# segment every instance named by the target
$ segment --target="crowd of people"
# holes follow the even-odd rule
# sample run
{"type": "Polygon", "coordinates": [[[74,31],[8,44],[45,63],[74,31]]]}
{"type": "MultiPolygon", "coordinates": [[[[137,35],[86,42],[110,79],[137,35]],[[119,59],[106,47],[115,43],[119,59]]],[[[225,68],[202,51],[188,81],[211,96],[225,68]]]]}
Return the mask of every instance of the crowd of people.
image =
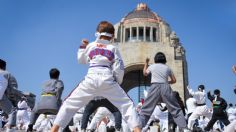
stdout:
{"type": "MultiPolygon", "coordinates": [[[[11,93],[11,89],[17,89],[17,82],[13,75],[6,71],[6,61],[0,59],[0,104],[1,112],[0,125],[2,129],[8,132],[19,130],[24,130],[28,132],[39,131],[45,132],[46,131],[56,132],[60,131],[69,132],[69,131],[76,132],[91,132],[95,131],[100,132],[143,132],[154,131],[173,132],[177,131],[181,132],[188,131],[222,131],[231,132],[236,131],[236,105],[228,104],[221,95],[220,89],[215,89],[213,94],[205,88],[203,84],[199,85],[196,91],[189,87],[187,88],[190,96],[185,103],[181,98],[178,92],[172,90],[171,85],[177,81],[171,68],[166,63],[167,61],[164,53],[158,52],[154,58],[154,64],[149,65],[150,58],[146,59],[143,70],[144,76],[151,75],[151,86],[145,94],[145,99],[142,99],[136,107],[125,91],[120,86],[123,80],[124,72],[124,66],[122,58],[117,47],[111,44],[114,38],[114,28],[112,24],[106,21],[101,21],[97,27],[96,33],[97,39],[91,43],[84,39],[78,51],[78,61],[82,64],[89,64],[88,72],[84,79],[70,94],[63,102],[61,96],[64,89],[63,81],[59,80],[60,72],[57,68],[50,69],[49,73],[50,79],[44,83],[39,100],[31,110],[27,103],[27,99],[24,95],[16,104],[8,97],[11,93]],[[206,104],[207,97],[212,104],[210,108],[206,104]]],[[[233,71],[236,75],[236,66],[233,66],[233,71]]],[[[236,95],[236,89],[234,91],[236,95]]]]}

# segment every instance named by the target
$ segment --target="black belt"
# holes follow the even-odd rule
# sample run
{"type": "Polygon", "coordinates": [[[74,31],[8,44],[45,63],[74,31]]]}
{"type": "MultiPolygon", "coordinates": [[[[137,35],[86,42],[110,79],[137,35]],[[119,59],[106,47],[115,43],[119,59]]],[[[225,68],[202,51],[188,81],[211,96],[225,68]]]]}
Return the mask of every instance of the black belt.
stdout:
{"type": "Polygon", "coordinates": [[[105,67],[110,68],[110,66],[104,65],[91,65],[93,66],[89,66],[89,68],[96,67],[105,67]]]}
{"type": "Polygon", "coordinates": [[[207,104],[204,103],[202,104],[197,104],[197,106],[203,106],[207,104]]]}
{"type": "Polygon", "coordinates": [[[27,108],[19,108],[16,110],[27,110],[27,108]]]}

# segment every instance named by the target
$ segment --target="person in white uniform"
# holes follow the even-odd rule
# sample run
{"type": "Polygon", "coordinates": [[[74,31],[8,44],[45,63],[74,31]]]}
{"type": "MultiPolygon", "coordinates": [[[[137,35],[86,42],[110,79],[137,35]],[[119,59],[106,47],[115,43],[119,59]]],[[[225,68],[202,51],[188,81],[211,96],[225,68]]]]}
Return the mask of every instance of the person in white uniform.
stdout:
{"type": "Polygon", "coordinates": [[[196,108],[197,107],[196,104],[196,99],[192,97],[194,96],[191,95],[190,96],[186,101],[187,115],[187,119],[188,119],[196,108]]]}
{"type": "Polygon", "coordinates": [[[34,131],[41,132],[45,132],[43,131],[47,132],[50,131],[50,130],[52,126],[53,120],[55,119],[55,115],[52,115],[40,114],[37,119],[33,127],[34,131]]]}
{"type": "Polygon", "coordinates": [[[69,122],[73,116],[79,109],[87,104],[91,100],[96,96],[102,96],[107,99],[118,108],[126,122],[128,122],[129,127],[133,128],[134,132],[140,132],[140,121],[137,113],[135,109],[135,105],[126,93],[120,86],[122,82],[124,74],[124,66],[123,61],[119,52],[118,48],[111,44],[111,40],[113,40],[115,30],[112,24],[106,21],[99,22],[97,29],[97,39],[93,42],[89,44],[84,42],[80,47],[78,51],[78,59],[79,63],[85,64],[90,63],[89,67],[88,72],[84,79],[71,93],[65,100],[59,111],[52,127],[51,132],[57,132],[60,127],[65,127],[69,122]]]}
{"type": "Polygon", "coordinates": [[[73,117],[73,126],[69,126],[69,127],[72,132],[77,131],[75,130],[81,131],[80,127],[81,129],[81,123],[85,108],[86,107],[81,107],[83,108],[79,109],[73,117]]]}
{"type": "Polygon", "coordinates": [[[20,130],[24,129],[28,129],[27,128],[29,122],[29,119],[28,110],[27,110],[29,107],[26,101],[26,97],[24,96],[22,96],[21,100],[18,102],[17,107],[17,116],[16,120],[17,118],[16,122],[18,126],[18,127],[20,130]]]}
{"type": "Polygon", "coordinates": [[[198,122],[198,127],[202,129],[203,130],[207,125],[209,121],[209,119],[207,118],[204,117],[206,116],[200,116],[198,122]]]}
{"type": "Polygon", "coordinates": [[[94,130],[96,129],[96,125],[100,122],[105,118],[109,118],[109,124],[108,122],[107,127],[114,126],[115,124],[114,118],[111,112],[105,107],[100,107],[98,108],[96,113],[92,119],[92,120],[88,127],[86,128],[89,130],[94,130]]]}
{"type": "Polygon", "coordinates": [[[229,107],[227,110],[228,118],[230,122],[233,122],[236,118],[236,112],[234,108],[233,107],[232,102],[231,104],[230,102],[229,107]]]}
{"type": "MultiPolygon", "coordinates": [[[[196,108],[197,107],[196,103],[197,105],[196,101],[195,97],[194,99],[192,95],[189,95],[189,97],[186,101],[187,115],[187,123],[188,121],[188,120],[191,115],[196,108]]],[[[199,124],[198,119],[195,120],[195,125],[198,126],[199,124]]]]}
{"type": "Polygon", "coordinates": [[[148,128],[153,121],[155,121],[159,120],[159,123],[161,127],[162,132],[163,131],[168,131],[168,111],[165,103],[161,103],[157,105],[154,110],[146,126],[145,127],[144,129],[143,127],[143,131],[147,131],[148,128]]]}
{"type": "MultiPolygon", "coordinates": [[[[84,113],[82,118],[81,125],[81,130],[86,130],[90,115],[96,111],[99,107],[105,107],[114,115],[115,121],[115,128],[118,132],[121,128],[122,120],[122,116],[120,112],[110,101],[103,97],[99,96],[95,97],[94,96],[93,100],[92,100],[86,105],[84,113]]],[[[112,129],[111,127],[110,129],[112,129]]]]}
{"type": "Polygon", "coordinates": [[[204,116],[208,118],[209,119],[211,118],[211,114],[209,109],[208,108],[206,104],[206,99],[205,86],[203,85],[199,85],[198,87],[198,91],[194,92],[191,88],[188,87],[188,90],[191,95],[196,99],[196,104],[197,106],[189,118],[188,123],[188,128],[192,130],[193,129],[193,125],[196,119],[197,119],[201,116],[204,116]]]}

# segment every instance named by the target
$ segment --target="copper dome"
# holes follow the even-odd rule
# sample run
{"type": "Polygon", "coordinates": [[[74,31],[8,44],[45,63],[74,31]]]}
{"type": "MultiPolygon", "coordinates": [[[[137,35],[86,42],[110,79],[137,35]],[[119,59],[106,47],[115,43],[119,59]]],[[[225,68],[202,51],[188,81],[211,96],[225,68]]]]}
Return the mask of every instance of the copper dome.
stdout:
{"type": "Polygon", "coordinates": [[[124,22],[130,21],[138,19],[140,20],[141,19],[153,20],[159,22],[160,18],[153,12],[148,8],[146,4],[142,3],[141,3],[137,5],[137,8],[124,17],[124,22]]]}

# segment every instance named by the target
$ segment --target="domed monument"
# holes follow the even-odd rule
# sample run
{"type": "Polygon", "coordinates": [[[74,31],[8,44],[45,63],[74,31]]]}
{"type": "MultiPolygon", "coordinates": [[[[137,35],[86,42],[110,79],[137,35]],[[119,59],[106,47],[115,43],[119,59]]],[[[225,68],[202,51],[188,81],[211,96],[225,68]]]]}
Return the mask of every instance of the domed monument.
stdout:
{"type": "Polygon", "coordinates": [[[167,60],[167,65],[169,65],[173,71],[175,75],[177,80],[176,84],[172,85],[173,90],[178,91],[183,99],[185,99],[186,92],[186,87],[188,83],[188,78],[187,65],[184,47],[181,44],[179,39],[174,31],[172,31],[168,23],[163,20],[160,16],[150,10],[146,4],[140,2],[136,8],[125,16],[120,22],[115,25],[115,40],[123,58],[125,67],[125,74],[124,79],[122,84],[122,88],[127,92],[131,89],[136,87],[145,86],[150,86],[150,77],[143,77],[143,67],[145,63],[145,60],[148,56],[150,59],[150,63],[154,63],[154,57],[157,52],[162,52],[166,54],[167,60]]]}

